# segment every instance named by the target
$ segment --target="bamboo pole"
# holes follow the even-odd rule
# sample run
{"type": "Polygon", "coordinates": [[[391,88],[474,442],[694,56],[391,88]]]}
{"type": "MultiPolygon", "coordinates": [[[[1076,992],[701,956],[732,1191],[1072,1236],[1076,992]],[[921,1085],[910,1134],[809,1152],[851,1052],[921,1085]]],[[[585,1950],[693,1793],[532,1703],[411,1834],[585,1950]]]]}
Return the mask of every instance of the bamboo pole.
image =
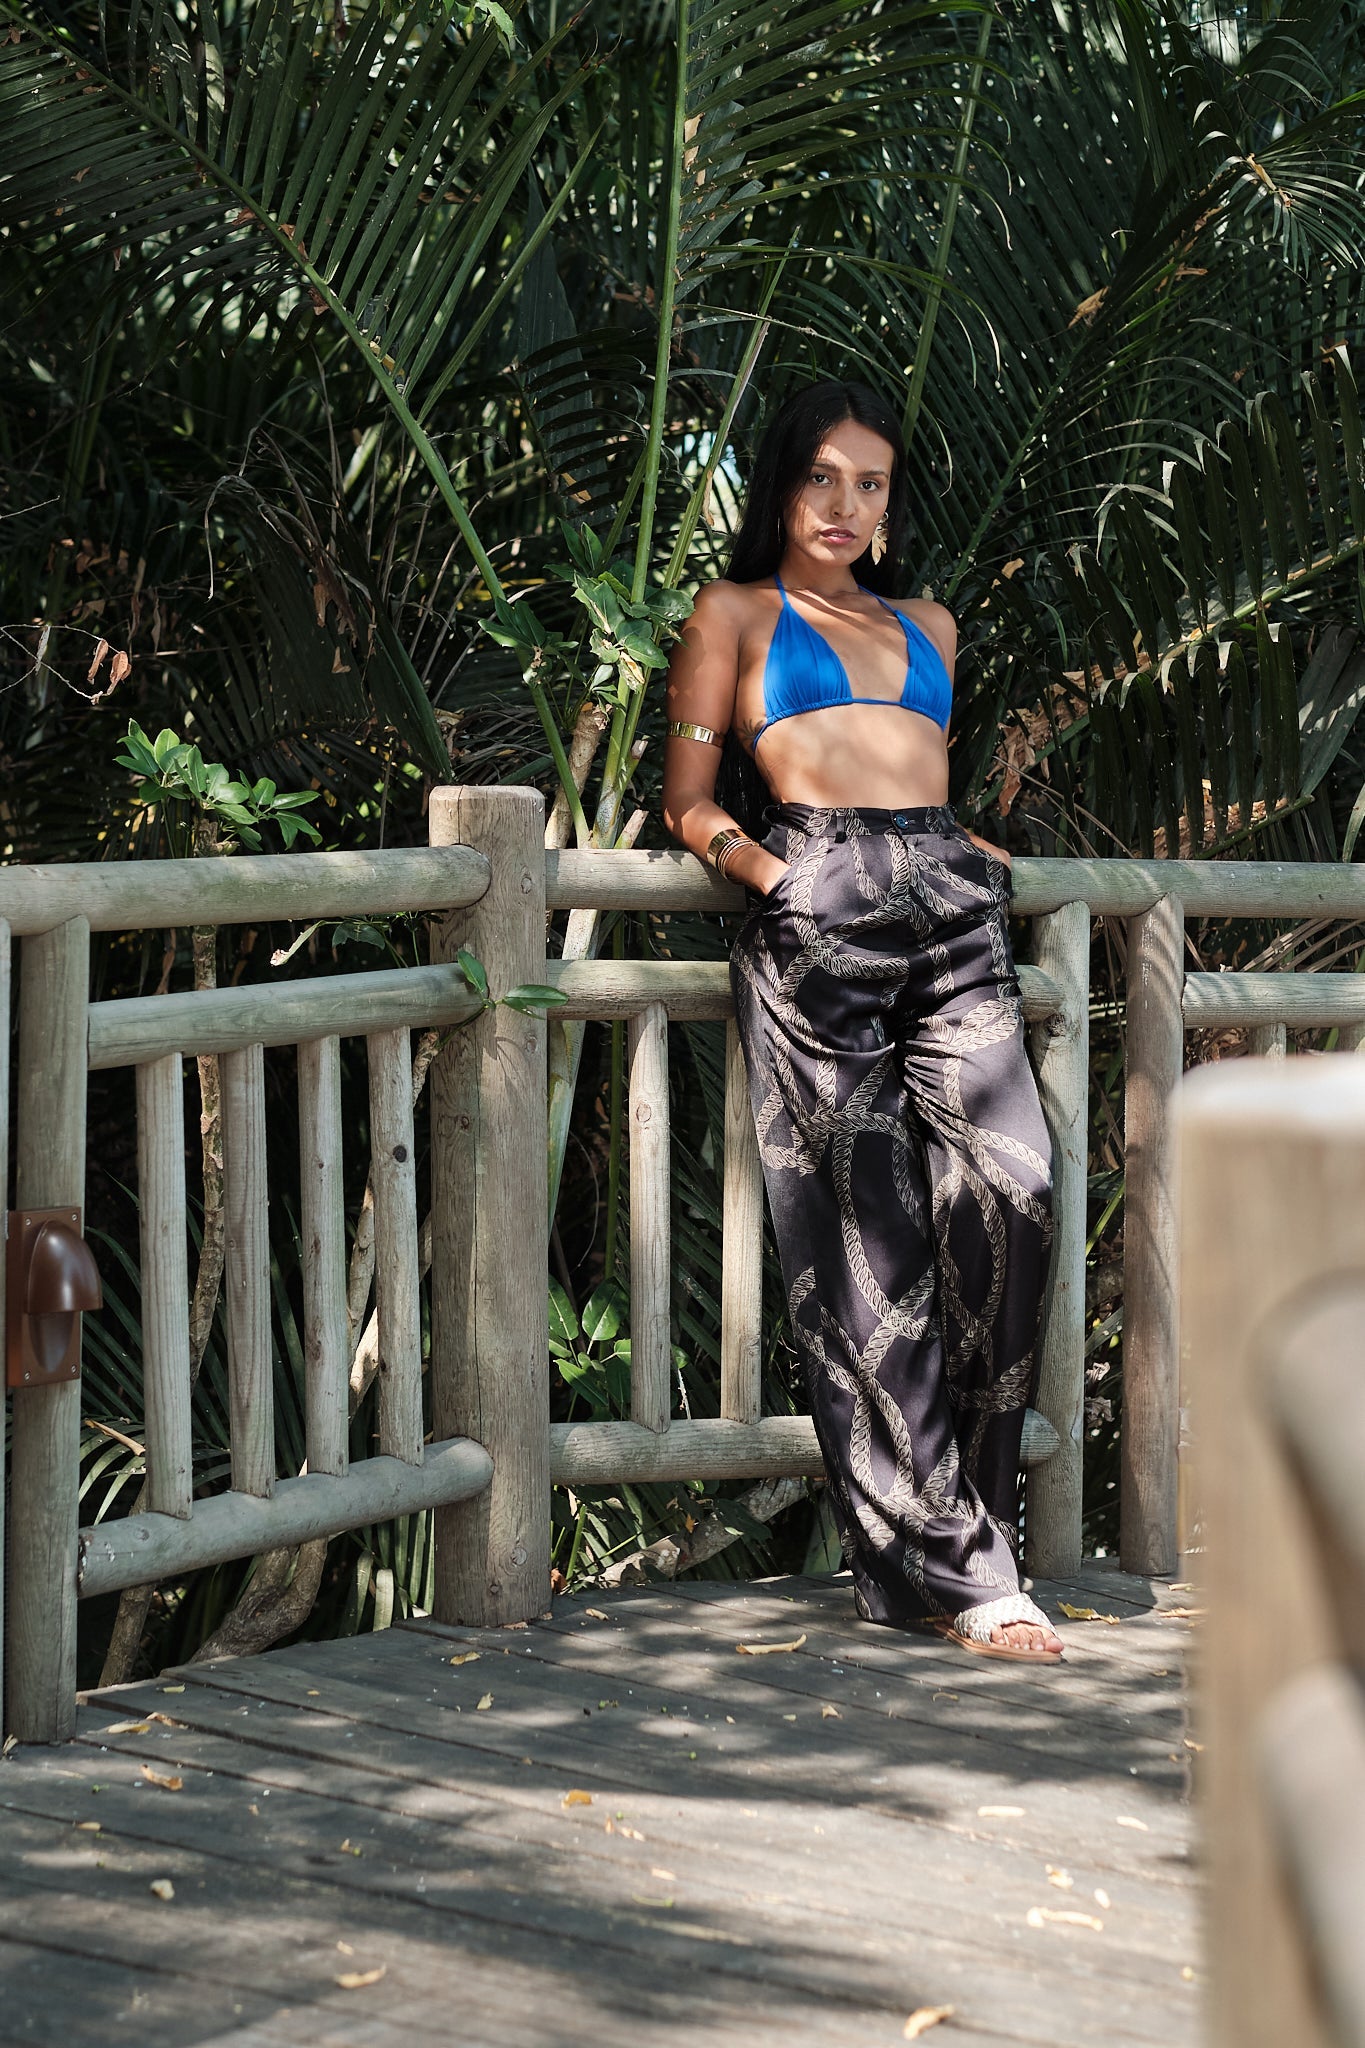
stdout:
{"type": "Polygon", "coordinates": [[[659,1434],[668,1429],[670,1410],[670,1294],[671,1260],[670,1205],[670,1131],[667,1012],[657,1002],[631,1018],[628,1026],[631,1327],[631,1421],[659,1434]]]}
{"type": "Polygon", "coordinates": [[[761,1412],[763,1279],[762,1264],[763,1199],[762,1168],[741,1041],[733,1019],[727,1024],[723,1188],[721,1325],[721,1417],[744,1425],[758,1422],[761,1412]]]}
{"type": "Polygon", "coordinates": [[[1061,1008],[1033,1031],[1039,1093],[1053,1141],[1053,1245],[1039,1340],[1038,1410],[1056,1430],[1059,1445],[1054,1455],[1029,1475],[1025,1519],[1027,1565],[1034,1576],[1066,1576],[1078,1567],[1082,1556],[1081,1505],[1085,1319],[1084,1310],[1088,1132],[1090,915],[1085,903],[1073,902],[1035,922],[1036,964],[1062,991],[1061,1008]]]}
{"type": "Polygon", "coordinates": [[[381,1453],[418,1465],[422,1458],[422,1370],[411,1043],[407,1029],[372,1034],[368,1039],[372,1179],[375,1225],[375,1282],[379,1345],[379,1445],[381,1453]]]}
{"type": "Polygon", "coordinates": [[[477,901],[488,885],[487,867],[471,848],[415,848],[297,854],[240,855],[229,861],[198,860],[131,861],[0,867],[0,915],[17,935],[43,932],[83,915],[91,930],[124,930],[235,923],[304,921],[451,908],[477,901]]]}
{"type": "Polygon", "coordinates": [[[1267,1062],[1243,1059],[1203,1069],[1184,1081],[1179,1101],[1181,1325],[1190,1389],[1203,1548],[1191,1558],[1205,1615],[1197,1677],[1195,1733],[1202,1743],[1203,1838],[1212,1910],[1207,1949],[1209,1984],[1205,2002],[1210,2048],[1321,2048],[1326,2039],[1261,1794],[1258,1726],[1265,1706],[1289,1680],[1336,1653],[1338,1625],[1319,1541],[1280,1436],[1257,1392],[1266,1366],[1292,1336],[1326,1281],[1365,1269],[1365,1072],[1356,1061],[1267,1062]]]}
{"type": "Polygon", "coordinates": [[[145,1504],[149,1510],[179,1518],[190,1516],[192,1487],[191,1375],[186,1227],[185,1154],[182,1060],[178,1053],[136,1069],[139,1212],[147,1486],[145,1504]]]}
{"type": "Polygon", "coordinates": [[[350,1335],[346,1304],[346,1263],[339,1038],[332,1036],[298,1044],[298,1078],[307,1460],[310,1474],[344,1475],[347,1469],[350,1335]]]}
{"type": "MultiPolygon", "coordinates": [[[[81,1386],[79,1380],[15,1391],[12,1408],[7,1729],[21,1741],[58,1743],[74,1733],[76,1676],[76,1577],[81,1386]]],[[[80,1211],[84,1200],[86,1093],[85,1043],[89,969],[89,924],[81,915],[26,941],[21,964],[15,1206],[26,1208],[67,1206],[80,1211]]]]}
{"type": "Polygon", "coordinates": [[[224,1055],[221,1068],[226,1234],[224,1289],[227,1311],[232,1488],[238,1491],[268,1499],[275,1484],[274,1406],[271,1333],[266,1136],[263,1047],[258,1045],[224,1055]]]}
{"type": "MultiPolygon", "coordinates": [[[[432,1229],[433,1236],[431,1369],[434,1430],[438,1437],[466,1435],[485,1445],[495,1464],[491,1489],[469,1505],[437,1513],[435,1613],[440,1620],[494,1623],[528,1619],[548,1606],[550,1522],[546,1150],[546,1034],[543,1020],[499,1006],[455,1034],[432,1066],[431,1081],[432,1229]]],[[[431,957],[445,962],[466,944],[482,961],[495,996],[516,984],[546,981],[543,799],[522,788],[449,788],[432,791],[428,825],[433,844],[467,843],[485,854],[493,874],[489,892],[474,909],[432,920],[431,957]]]]}
{"type": "Polygon", "coordinates": [[[1172,1100],[1183,1066],[1182,982],[1185,938],[1183,905],[1170,896],[1129,922],[1125,1086],[1125,1137],[1123,1411],[1121,1438],[1120,1549],[1123,1570],[1164,1575],[1177,1567],[1180,1377],[1176,1305],[1177,1240],[1171,1128],[1172,1100]]]}

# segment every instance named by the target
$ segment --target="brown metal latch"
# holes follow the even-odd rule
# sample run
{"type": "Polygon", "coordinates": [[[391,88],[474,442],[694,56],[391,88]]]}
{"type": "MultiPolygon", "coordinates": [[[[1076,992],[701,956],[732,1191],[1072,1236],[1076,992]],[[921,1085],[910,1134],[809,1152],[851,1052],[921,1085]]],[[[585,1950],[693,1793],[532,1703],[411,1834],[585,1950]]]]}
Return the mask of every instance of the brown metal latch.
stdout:
{"type": "Polygon", "coordinates": [[[102,1307],[102,1283],[92,1254],[81,1232],[81,1211],[73,1207],[10,1211],[7,1217],[6,1266],[6,1379],[9,1389],[24,1389],[77,1379],[80,1372],[80,1314],[102,1307]]]}

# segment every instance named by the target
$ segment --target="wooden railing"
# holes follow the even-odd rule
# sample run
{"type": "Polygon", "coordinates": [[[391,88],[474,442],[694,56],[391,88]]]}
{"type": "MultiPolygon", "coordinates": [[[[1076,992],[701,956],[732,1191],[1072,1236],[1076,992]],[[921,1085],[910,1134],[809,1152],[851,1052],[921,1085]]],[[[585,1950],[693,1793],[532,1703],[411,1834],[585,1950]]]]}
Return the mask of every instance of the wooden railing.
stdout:
{"type": "MultiPolygon", "coordinates": [[[[821,1470],[811,1419],[760,1413],[762,1178],[724,963],[546,958],[547,910],[740,911],[746,899],[681,852],[546,852],[537,792],[482,788],[433,792],[428,850],[0,871],[0,1003],[8,1017],[10,933],[23,936],[16,1205],[82,1204],[86,1071],[128,1065],[137,1070],[149,1505],[142,1514],[76,1532],[79,1385],[21,1389],[14,1403],[7,1726],[31,1740],[61,1735],[72,1722],[76,1598],[430,1506],[436,1509],[435,1611],[442,1620],[522,1620],[548,1605],[550,1484],[803,1475],[821,1470]],[[564,1019],[628,1019],[632,1295],[630,1420],[550,1425],[546,1321],[546,1033],[564,1019]],[[93,1004],[87,997],[89,931],[412,912],[431,914],[430,967],[93,1004]],[[672,1019],[728,1019],[720,1416],[673,1420],[670,1396],[668,1032],[672,1019]],[[181,1058],[208,1050],[223,1054],[232,1461],[230,1490],[195,1501],[190,1482],[181,1058]],[[267,1286],[262,1048],[298,1046],[308,1475],[276,1482],[267,1286]],[[338,1048],[346,1034],[367,1038],[376,1206],[380,1455],[348,1467],[338,1048]],[[431,1070],[431,1442],[422,1447],[417,1222],[408,1031],[458,1023],[431,1070]],[[482,961],[495,996],[522,982],[555,982],[568,1000],[550,1024],[504,1005],[482,1009],[455,961],[465,946],[482,961]]],[[[1056,1232],[1042,1336],[1038,1406],[1025,1431],[1027,1564],[1038,1574],[1073,1571],[1081,1556],[1089,960],[1094,915],[1127,921],[1129,1000],[1122,1561],[1130,1570],[1169,1571],[1176,1565],[1180,1418],[1169,1096],[1180,1071],[1184,1030],[1210,1018],[1365,1025],[1355,976],[1187,976],[1182,961],[1184,913],[1365,917],[1365,870],[1327,867],[1025,859],[1016,865],[1015,909],[1033,928],[1020,986],[1054,1150],[1056,1232]]]]}
{"type": "Polygon", "coordinates": [[[1196,1439],[1193,1469],[1200,1505],[1203,1545],[1192,1561],[1202,1615],[1195,1730],[1210,1908],[1205,2015],[1209,2048],[1360,2048],[1365,2031],[1365,1549],[1365,1068],[1353,1061],[1289,1065],[1260,1059],[1192,1076],[1179,1111],[1182,1166],[1181,1297],[1196,1439]]]}

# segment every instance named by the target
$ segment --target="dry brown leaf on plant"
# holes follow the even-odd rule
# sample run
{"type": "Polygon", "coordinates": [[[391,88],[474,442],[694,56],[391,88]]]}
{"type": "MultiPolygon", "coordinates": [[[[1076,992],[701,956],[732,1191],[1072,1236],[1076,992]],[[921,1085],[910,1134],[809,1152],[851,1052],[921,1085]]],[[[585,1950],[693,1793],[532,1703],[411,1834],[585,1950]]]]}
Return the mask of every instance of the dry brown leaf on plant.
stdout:
{"type": "Polygon", "coordinates": [[[735,1645],[736,1653],[754,1656],[792,1652],[800,1649],[807,1642],[807,1635],[803,1633],[791,1641],[771,1644],[740,1642],[735,1645]]]}
{"type": "Polygon", "coordinates": [[[140,1768],[141,1776],[147,1782],[159,1788],[172,1792],[177,1792],[183,1789],[183,1778],[178,1775],[162,1775],[157,1773],[150,1764],[143,1763],[140,1768]]]}
{"type": "Polygon", "coordinates": [[[370,1970],[348,1972],[338,1975],[334,1980],[338,1987],[347,1990],[355,1990],[368,1987],[380,1981],[387,1973],[387,1965],[380,1965],[370,1970]]]}
{"type": "Polygon", "coordinates": [[[950,2005],[928,2006],[919,2008],[906,2019],[902,2037],[907,2040],[916,2040],[929,2030],[954,2014],[955,2008],[950,2005]]]}

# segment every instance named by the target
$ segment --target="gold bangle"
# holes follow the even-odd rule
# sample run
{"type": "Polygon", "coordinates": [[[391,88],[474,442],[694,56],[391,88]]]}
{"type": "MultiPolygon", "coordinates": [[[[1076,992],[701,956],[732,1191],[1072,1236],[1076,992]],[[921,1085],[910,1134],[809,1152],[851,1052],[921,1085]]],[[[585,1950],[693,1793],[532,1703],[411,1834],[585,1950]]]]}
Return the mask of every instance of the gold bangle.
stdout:
{"type": "Polygon", "coordinates": [[[723,747],[725,735],[699,724],[683,721],[670,722],[668,729],[668,737],[688,739],[719,747],[723,747]]]}
{"type": "Polygon", "coordinates": [[[747,834],[736,828],[723,828],[714,835],[708,844],[706,858],[720,876],[726,880],[726,861],[740,848],[754,843],[747,834]]]}

